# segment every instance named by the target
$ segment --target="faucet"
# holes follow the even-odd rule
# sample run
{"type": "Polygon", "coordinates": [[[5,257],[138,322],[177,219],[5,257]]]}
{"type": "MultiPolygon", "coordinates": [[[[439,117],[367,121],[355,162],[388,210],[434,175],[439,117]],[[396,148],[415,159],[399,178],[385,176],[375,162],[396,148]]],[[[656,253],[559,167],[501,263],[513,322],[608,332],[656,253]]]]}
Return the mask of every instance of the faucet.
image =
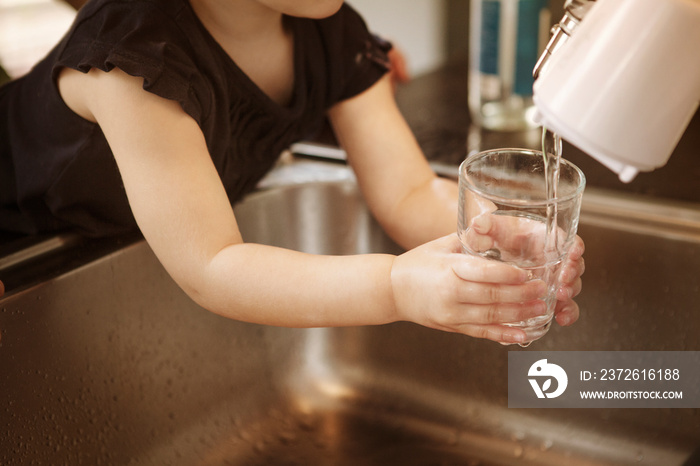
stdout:
{"type": "Polygon", "coordinates": [[[549,58],[572,34],[577,25],[581,22],[588,11],[596,0],[567,0],[564,6],[565,12],[562,18],[558,23],[554,25],[551,31],[551,37],[542,54],[539,58],[535,66],[533,73],[534,79],[537,79],[541,70],[545,65],[549,58]]]}
{"type": "Polygon", "coordinates": [[[534,69],[533,99],[536,107],[536,121],[593,157],[615,172],[623,182],[630,182],[641,171],[651,171],[665,165],[697,109],[700,101],[700,0],[567,0],[563,19],[552,29],[551,38],[534,69]]]}

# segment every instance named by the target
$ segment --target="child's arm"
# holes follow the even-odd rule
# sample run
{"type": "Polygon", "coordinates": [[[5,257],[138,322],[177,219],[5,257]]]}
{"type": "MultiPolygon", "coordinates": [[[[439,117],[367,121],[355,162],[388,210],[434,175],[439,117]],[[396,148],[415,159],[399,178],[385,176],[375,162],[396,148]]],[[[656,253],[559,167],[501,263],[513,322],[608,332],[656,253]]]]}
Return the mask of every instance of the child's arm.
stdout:
{"type": "MultiPolygon", "coordinates": [[[[396,105],[390,80],[385,77],[368,90],[331,108],[329,115],[336,134],[347,153],[349,162],[358,176],[358,181],[369,206],[380,223],[390,236],[405,247],[409,248],[455,231],[457,227],[457,215],[458,189],[457,184],[449,180],[438,178],[432,171],[411,131],[396,105]]],[[[557,321],[566,326],[577,320],[579,312],[577,304],[572,300],[581,290],[581,276],[584,268],[582,256],[584,248],[582,240],[578,236],[569,256],[556,310],[557,321]]]]}
{"type": "Polygon", "coordinates": [[[385,77],[372,87],[360,95],[335,105],[328,113],[335,132],[341,144],[348,154],[348,160],[357,175],[361,189],[371,210],[388,234],[403,247],[410,248],[456,231],[458,190],[455,182],[436,177],[427,162],[415,138],[396,105],[389,78],[385,77]]]}
{"type": "Polygon", "coordinates": [[[66,103],[76,112],[99,123],[114,153],[135,218],[149,244],[172,277],[194,300],[209,310],[235,319],[282,326],[336,326],[385,323],[400,320],[410,320],[424,325],[512,343],[523,337],[522,331],[493,323],[523,319],[542,311],[534,300],[545,292],[542,282],[526,282],[525,272],[503,264],[491,263],[487,266],[460,253],[455,235],[438,240],[401,256],[401,260],[389,255],[318,256],[261,245],[243,243],[230,204],[209,155],[200,128],[177,104],[144,91],[141,81],[116,69],[108,73],[93,70],[86,75],[68,70],[61,75],[59,87],[66,103]]]}

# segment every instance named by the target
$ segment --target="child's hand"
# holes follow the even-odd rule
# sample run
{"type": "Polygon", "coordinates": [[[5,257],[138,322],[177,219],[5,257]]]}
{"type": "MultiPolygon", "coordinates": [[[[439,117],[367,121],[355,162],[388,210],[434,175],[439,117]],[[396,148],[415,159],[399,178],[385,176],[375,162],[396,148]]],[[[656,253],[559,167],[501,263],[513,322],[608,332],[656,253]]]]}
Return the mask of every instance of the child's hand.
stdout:
{"type": "Polygon", "coordinates": [[[555,318],[558,323],[563,326],[567,326],[573,324],[579,318],[579,308],[572,298],[578,295],[582,288],[582,283],[581,276],[585,269],[584,260],[582,256],[585,248],[583,240],[577,235],[560,274],[561,285],[557,293],[557,303],[555,309],[555,318]]]}
{"type": "MultiPolygon", "coordinates": [[[[465,334],[504,343],[516,343],[524,341],[526,335],[522,330],[501,325],[507,322],[520,321],[546,313],[545,304],[540,298],[546,294],[546,286],[542,280],[528,280],[527,272],[511,265],[463,254],[457,235],[453,234],[425,244],[396,258],[392,267],[392,283],[395,307],[398,319],[412,321],[428,327],[465,334]]],[[[560,311],[571,318],[572,312],[564,309],[571,304],[567,301],[560,311]]]]}
{"type": "MultiPolygon", "coordinates": [[[[544,262],[544,252],[545,226],[540,222],[533,222],[521,217],[491,215],[492,209],[482,209],[483,213],[474,217],[470,228],[465,234],[465,239],[474,251],[483,252],[493,248],[498,249],[502,259],[511,261],[529,257],[536,262],[544,262]]],[[[579,318],[579,307],[572,299],[579,294],[582,288],[581,276],[585,268],[582,255],[585,250],[583,240],[576,235],[559,275],[560,285],[557,294],[557,302],[554,313],[556,321],[564,327],[572,324],[579,318]]],[[[564,242],[564,233],[559,229],[559,240],[564,242]]]]}
{"type": "Polygon", "coordinates": [[[388,52],[388,56],[390,63],[390,73],[391,79],[394,89],[400,84],[403,84],[409,82],[411,78],[408,69],[407,60],[406,62],[405,54],[395,46],[388,52]]]}

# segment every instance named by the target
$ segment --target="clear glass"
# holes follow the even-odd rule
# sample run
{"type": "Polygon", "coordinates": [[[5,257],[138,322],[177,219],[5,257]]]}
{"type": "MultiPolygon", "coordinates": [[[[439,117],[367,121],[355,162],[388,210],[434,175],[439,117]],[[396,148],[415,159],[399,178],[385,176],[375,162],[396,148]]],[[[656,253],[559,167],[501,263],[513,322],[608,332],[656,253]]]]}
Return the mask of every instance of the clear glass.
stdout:
{"type": "Polygon", "coordinates": [[[536,127],[534,120],[535,109],[532,97],[533,70],[539,56],[548,41],[551,18],[548,7],[548,0],[471,0],[469,90],[469,106],[473,121],[483,128],[500,131],[516,131],[536,127]]]}
{"type": "Polygon", "coordinates": [[[579,168],[564,159],[560,160],[557,196],[548,200],[545,178],[546,167],[540,151],[521,149],[498,149],[474,154],[466,159],[459,168],[459,189],[458,232],[464,253],[490,260],[506,262],[528,271],[531,279],[543,279],[547,285],[546,314],[528,320],[507,324],[522,329],[527,333],[526,344],[538,339],[548,331],[553,316],[562,264],[575,239],[579,218],[581,201],[586,179],[579,168]]]}

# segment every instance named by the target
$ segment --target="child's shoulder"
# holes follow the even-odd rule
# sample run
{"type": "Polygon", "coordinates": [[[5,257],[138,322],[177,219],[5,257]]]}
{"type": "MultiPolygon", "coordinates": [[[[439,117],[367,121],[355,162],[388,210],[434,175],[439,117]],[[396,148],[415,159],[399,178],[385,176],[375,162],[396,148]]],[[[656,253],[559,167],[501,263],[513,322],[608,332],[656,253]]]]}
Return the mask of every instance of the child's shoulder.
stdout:
{"type": "Polygon", "coordinates": [[[63,40],[63,56],[75,54],[85,55],[84,45],[89,44],[90,49],[100,51],[103,55],[114,52],[124,55],[139,54],[158,44],[162,44],[187,46],[191,40],[184,31],[195,27],[196,20],[187,0],[91,0],[80,10],[71,28],[63,40]]]}

